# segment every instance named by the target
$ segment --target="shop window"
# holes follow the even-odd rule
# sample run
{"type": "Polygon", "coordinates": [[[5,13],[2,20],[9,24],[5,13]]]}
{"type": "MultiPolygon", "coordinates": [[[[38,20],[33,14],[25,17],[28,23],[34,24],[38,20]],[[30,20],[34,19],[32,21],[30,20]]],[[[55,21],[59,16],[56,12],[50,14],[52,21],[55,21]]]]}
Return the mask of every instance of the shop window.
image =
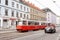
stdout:
{"type": "Polygon", "coordinates": [[[5,22],[7,22],[7,20],[2,20],[5,22]]]}
{"type": "Polygon", "coordinates": [[[14,25],[14,20],[12,20],[11,23],[11,25],[14,25]]]}
{"type": "Polygon", "coordinates": [[[8,24],[8,20],[6,19],[4,19],[3,22],[3,28],[7,28],[8,24]]]}

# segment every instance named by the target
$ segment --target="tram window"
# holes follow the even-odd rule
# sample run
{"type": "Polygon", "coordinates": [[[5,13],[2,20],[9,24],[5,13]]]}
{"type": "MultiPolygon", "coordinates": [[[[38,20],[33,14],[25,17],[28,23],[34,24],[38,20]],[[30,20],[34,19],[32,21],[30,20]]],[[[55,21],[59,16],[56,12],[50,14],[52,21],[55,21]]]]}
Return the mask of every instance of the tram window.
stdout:
{"type": "Polygon", "coordinates": [[[45,25],[45,23],[40,24],[43,25],[45,25]]]}
{"type": "Polygon", "coordinates": [[[32,22],[28,22],[28,25],[34,25],[34,23],[32,22]]]}
{"type": "Polygon", "coordinates": [[[31,25],[31,22],[28,22],[28,25],[31,25]]]}
{"type": "Polygon", "coordinates": [[[28,23],[25,21],[23,21],[23,25],[26,25],[28,23]]]}

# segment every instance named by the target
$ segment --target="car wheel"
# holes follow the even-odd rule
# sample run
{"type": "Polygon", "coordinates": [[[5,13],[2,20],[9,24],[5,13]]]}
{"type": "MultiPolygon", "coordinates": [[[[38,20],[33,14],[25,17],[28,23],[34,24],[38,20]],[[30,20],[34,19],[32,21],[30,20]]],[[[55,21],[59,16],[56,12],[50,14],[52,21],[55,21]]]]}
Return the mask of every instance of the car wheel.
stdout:
{"type": "Polygon", "coordinates": [[[54,34],[56,31],[56,29],[54,29],[53,32],[54,34]]]}

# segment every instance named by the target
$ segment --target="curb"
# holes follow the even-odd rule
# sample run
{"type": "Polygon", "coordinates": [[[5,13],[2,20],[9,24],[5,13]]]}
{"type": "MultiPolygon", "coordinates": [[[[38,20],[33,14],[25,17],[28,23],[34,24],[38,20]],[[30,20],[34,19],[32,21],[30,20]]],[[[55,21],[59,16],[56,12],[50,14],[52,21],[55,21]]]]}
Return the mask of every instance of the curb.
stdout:
{"type": "Polygon", "coordinates": [[[0,30],[0,33],[7,33],[16,32],[16,30],[0,30]]]}

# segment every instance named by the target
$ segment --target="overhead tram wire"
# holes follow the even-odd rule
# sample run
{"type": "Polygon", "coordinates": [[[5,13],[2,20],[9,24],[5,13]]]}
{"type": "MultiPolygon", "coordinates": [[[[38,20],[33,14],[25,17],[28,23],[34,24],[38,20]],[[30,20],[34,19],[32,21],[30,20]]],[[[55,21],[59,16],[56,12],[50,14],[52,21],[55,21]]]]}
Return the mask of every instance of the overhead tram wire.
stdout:
{"type": "Polygon", "coordinates": [[[45,6],[38,1],[36,0],[35,1],[40,4],[44,7],[47,7],[45,6]]]}
{"type": "MultiPolygon", "coordinates": [[[[52,0],[53,3],[60,9],[60,8],[56,3],[56,1],[52,0]]],[[[35,1],[40,4],[44,7],[47,7],[45,6],[38,1],[36,0],[35,1]]]]}
{"type": "Polygon", "coordinates": [[[53,3],[60,9],[60,8],[56,3],[56,1],[52,0],[53,3]]]}
{"type": "Polygon", "coordinates": [[[57,7],[60,9],[60,5],[59,7],[58,4],[57,5],[55,0],[52,0],[52,1],[56,6],[57,7]]]}

